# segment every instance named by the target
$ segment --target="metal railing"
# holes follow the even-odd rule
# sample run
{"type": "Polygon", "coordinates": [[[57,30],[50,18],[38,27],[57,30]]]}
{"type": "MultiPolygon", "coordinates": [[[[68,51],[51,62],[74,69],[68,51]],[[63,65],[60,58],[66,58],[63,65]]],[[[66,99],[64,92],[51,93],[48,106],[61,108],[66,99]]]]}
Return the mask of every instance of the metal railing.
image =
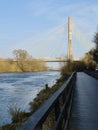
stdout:
{"type": "Polygon", "coordinates": [[[43,130],[43,124],[48,116],[49,114],[53,109],[54,107],[55,113],[55,125],[54,130],[60,130],[64,129],[64,130],[66,129],[67,130],[69,121],[71,108],[73,93],[74,88],[74,84],[76,77],[76,72],[73,72],[73,73],[65,83],[50,97],[32,116],[30,116],[28,120],[22,124],[22,126],[18,129],[21,130],[43,130]],[[63,104],[61,108],[60,104],[62,98],[62,102],[63,104]]]}

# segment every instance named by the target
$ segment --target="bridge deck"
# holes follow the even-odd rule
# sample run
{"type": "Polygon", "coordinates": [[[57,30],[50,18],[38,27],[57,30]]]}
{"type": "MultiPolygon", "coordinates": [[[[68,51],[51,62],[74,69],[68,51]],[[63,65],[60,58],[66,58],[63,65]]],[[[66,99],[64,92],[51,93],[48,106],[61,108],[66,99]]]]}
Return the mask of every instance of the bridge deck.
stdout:
{"type": "Polygon", "coordinates": [[[77,74],[77,78],[75,87],[75,91],[74,96],[72,110],[72,114],[70,126],[71,127],[70,130],[98,130],[98,80],[95,79],[91,77],[84,73],[80,72],[78,73],[77,74]]]}

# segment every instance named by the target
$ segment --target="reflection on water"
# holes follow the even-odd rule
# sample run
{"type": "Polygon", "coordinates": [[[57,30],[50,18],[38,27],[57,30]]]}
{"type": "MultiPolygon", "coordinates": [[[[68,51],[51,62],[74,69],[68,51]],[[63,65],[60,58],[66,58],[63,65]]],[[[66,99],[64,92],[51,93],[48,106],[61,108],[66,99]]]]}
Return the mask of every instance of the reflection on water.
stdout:
{"type": "Polygon", "coordinates": [[[60,72],[58,71],[47,71],[45,72],[41,72],[23,73],[6,73],[0,74],[0,126],[11,122],[11,116],[8,111],[10,106],[16,106],[22,109],[22,110],[29,111],[29,102],[33,100],[37,93],[44,87],[47,82],[49,86],[52,86],[55,82],[60,76],[60,72]]]}

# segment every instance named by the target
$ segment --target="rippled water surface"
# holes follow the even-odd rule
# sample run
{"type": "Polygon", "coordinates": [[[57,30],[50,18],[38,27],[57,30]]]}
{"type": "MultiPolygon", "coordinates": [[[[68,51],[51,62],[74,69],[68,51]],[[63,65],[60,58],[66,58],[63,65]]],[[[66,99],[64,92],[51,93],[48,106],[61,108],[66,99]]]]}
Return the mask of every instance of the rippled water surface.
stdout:
{"type": "Polygon", "coordinates": [[[60,72],[58,71],[47,71],[45,72],[41,72],[23,73],[4,73],[0,74],[0,126],[11,122],[11,115],[9,113],[9,108],[15,106],[21,108],[22,110],[29,111],[29,102],[33,100],[37,93],[44,87],[47,82],[49,86],[52,86],[55,82],[60,76],[60,72]]]}

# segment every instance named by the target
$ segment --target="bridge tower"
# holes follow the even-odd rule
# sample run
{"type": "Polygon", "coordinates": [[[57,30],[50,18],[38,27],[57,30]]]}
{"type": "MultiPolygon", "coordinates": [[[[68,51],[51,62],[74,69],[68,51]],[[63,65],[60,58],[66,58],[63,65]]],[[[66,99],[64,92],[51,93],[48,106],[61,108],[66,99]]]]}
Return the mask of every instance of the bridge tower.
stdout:
{"type": "Polygon", "coordinates": [[[73,55],[72,52],[73,54],[72,49],[72,17],[68,17],[68,59],[69,61],[73,61],[73,55]]]}

